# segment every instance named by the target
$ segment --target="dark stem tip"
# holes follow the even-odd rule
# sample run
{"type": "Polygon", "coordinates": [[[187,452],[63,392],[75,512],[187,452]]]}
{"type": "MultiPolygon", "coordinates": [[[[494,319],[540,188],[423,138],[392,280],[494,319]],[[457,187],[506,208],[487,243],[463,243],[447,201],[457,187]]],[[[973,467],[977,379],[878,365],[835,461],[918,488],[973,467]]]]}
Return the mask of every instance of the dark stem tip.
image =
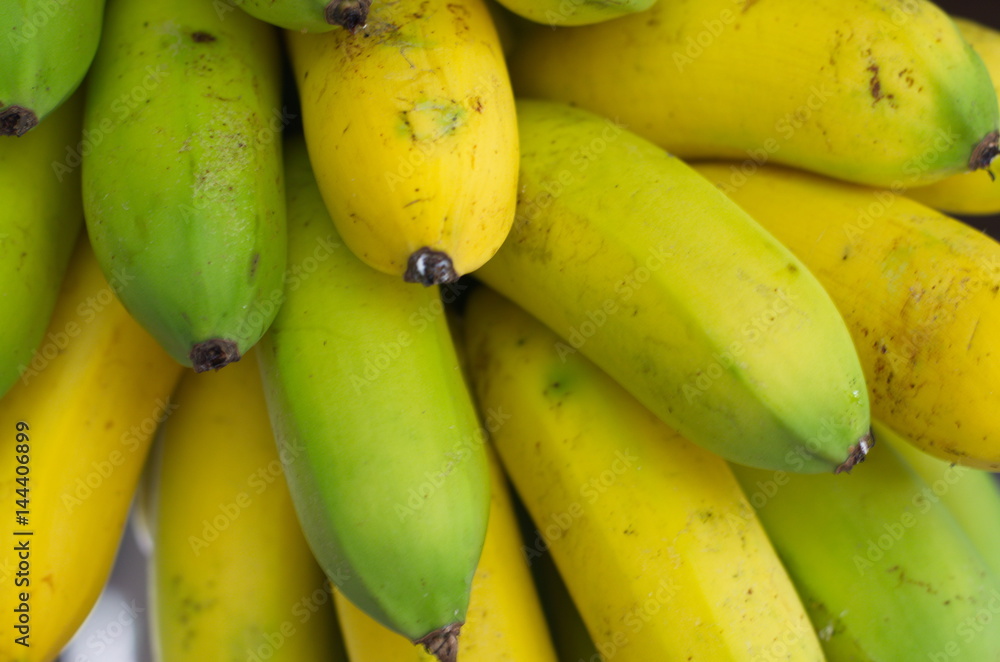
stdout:
{"type": "Polygon", "coordinates": [[[23,135],[38,124],[38,117],[32,110],[16,105],[12,105],[0,110],[0,136],[16,136],[18,137],[23,135]]]}
{"type": "Polygon", "coordinates": [[[332,25],[339,25],[354,34],[366,25],[369,11],[372,0],[330,0],[325,9],[325,20],[332,25]]]}
{"type": "Polygon", "coordinates": [[[450,624],[437,629],[413,642],[418,645],[423,645],[429,653],[436,657],[441,662],[457,662],[458,650],[458,639],[460,630],[463,624],[459,622],[450,624]]]}
{"type": "Polygon", "coordinates": [[[428,247],[422,247],[411,254],[408,261],[408,265],[403,277],[406,282],[417,283],[427,286],[451,283],[457,281],[459,277],[454,268],[451,258],[444,252],[432,250],[428,247]]]}
{"type": "Polygon", "coordinates": [[[988,168],[993,160],[1000,152],[1000,132],[996,131],[992,131],[983,138],[973,149],[969,162],[970,169],[974,171],[988,168]]]}
{"type": "Polygon", "coordinates": [[[229,364],[240,360],[240,354],[236,342],[226,339],[211,339],[197,343],[193,346],[189,355],[194,370],[198,373],[214,370],[218,370],[229,364]]]}
{"type": "Polygon", "coordinates": [[[868,433],[860,438],[857,443],[849,448],[847,459],[834,470],[835,475],[843,472],[850,473],[852,468],[866,459],[868,453],[875,444],[875,438],[873,433],[870,429],[868,433]]]}

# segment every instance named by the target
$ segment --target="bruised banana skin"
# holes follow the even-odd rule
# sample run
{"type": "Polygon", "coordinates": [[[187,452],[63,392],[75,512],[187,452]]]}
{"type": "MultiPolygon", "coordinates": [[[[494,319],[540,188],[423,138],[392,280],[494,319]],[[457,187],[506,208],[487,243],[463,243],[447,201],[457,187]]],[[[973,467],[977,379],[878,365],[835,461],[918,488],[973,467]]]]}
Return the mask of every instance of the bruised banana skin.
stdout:
{"type": "Polygon", "coordinates": [[[176,409],[169,399],[182,370],[117,302],[84,236],[80,237],[67,269],[34,373],[28,381],[18,382],[0,401],[0,426],[9,436],[9,452],[0,457],[0,499],[27,512],[25,524],[10,523],[3,534],[0,566],[10,570],[7,590],[0,591],[0,609],[9,619],[0,642],[0,658],[6,662],[51,662],[59,655],[95,606],[110,576],[142,469],[158,424],[176,409]],[[14,576],[22,560],[29,566],[25,576],[14,576]]]}
{"type": "Polygon", "coordinates": [[[867,188],[780,167],[756,166],[745,176],[739,164],[695,163],[694,169],[725,192],[798,257],[817,278],[834,301],[847,324],[865,372],[873,416],[928,453],[967,466],[994,471],[1000,470],[1000,393],[994,386],[1000,382],[1000,359],[995,339],[1000,326],[1000,243],[965,224],[904,197],[904,192],[867,188]]]}
{"type": "Polygon", "coordinates": [[[82,94],[77,94],[55,111],[43,126],[15,140],[0,140],[0,259],[0,282],[4,286],[0,300],[0,348],[0,398],[19,379],[29,382],[38,368],[32,364],[45,358],[34,356],[52,315],[60,285],[83,221],[79,169],[68,173],[54,171],[52,164],[58,162],[66,146],[78,142],[81,125],[82,94]]]}
{"type": "Polygon", "coordinates": [[[218,369],[242,356],[267,329],[281,302],[286,254],[285,207],[281,161],[281,122],[279,53],[276,29],[239,11],[220,17],[212,3],[201,0],[168,0],[151,4],[110,0],[104,35],[88,81],[84,126],[90,149],[84,152],[82,171],[86,224],[96,253],[106,273],[121,271],[130,275],[131,283],[117,292],[127,308],[179,363],[199,371],[218,369]]]}
{"type": "Polygon", "coordinates": [[[3,64],[3,73],[0,77],[0,136],[23,136],[67,100],[80,86],[93,60],[101,35],[105,0],[9,0],[0,4],[0,60],[3,64]]]}
{"type": "Polygon", "coordinates": [[[322,33],[341,27],[353,33],[365,25],[372,0],[227,0],[228,4],[237,6],[256,18],[281,28],[312,33],[322,33]]]}
{"type": "Polygon", "coordinates": [[[599,365],[649,408],[688,439],[731,460],[759,467],[805,472],[842,472],[862,460],[870,445],[868,397],[862,370],[845,324],[825,291],[797,258],[694,170],[649,142],[594,114],[552,102],[521,100],[518,107],[522,145],[518,217],[507,243],[475,276],[549,325],[561,338],[559,349],[564,357],[578,351],[599,365]]]}
{"type": "MultiPolygon", "coordinates": [[[[913,188],[906,191],[907,196],[931,207],[947,213],[974,216],[1000,214],[1000,182],[996,181],[995,176],[987,176],[983,173],[962,173],[922,187],[913,188]]],[[[952,16],[953,21],[983,61],[992,79],[996,95],[1000,100],[1000,30],[983,25],[970,20],[952,16]]]]}
{"type": "Polygon", "coordinates": [[[513,221],[517,187],[517,128],[512,92],[500,40],[484,0],[429,3],[418,0],[374,3],[367,26],[355,35],[343,30],[321,35],[286,32],[286,41],[298,85],[306,141],[319,186],[339,234],[361,260],[380,271],[426,285],[447,283],[482,266],[500,247],[513,221]]]}
{"type": "Polygon", "coordinates": [[[645,11],[658,0],[605,0],[591,1],[569,0],[498,0],[498,2],[508,10],[531,21],[552,26],[577,26],[603,22],[630,14],[645,11]]]}
{"type": "Polygon", "coordinates": [[[528,561],[550,552],[598,650],[617,662],[648,662],[652,660],[722,660],[742,662],[765,659],[805,662],[823,660],[819,644],[792,584],[726,463],[719,457],[684,440],[582,355],[559,356],[557,335],[494,291],[484,287],[472,291],[465,310],[466,346],[480,408],[504,411],[509,417],[490,437],[516,490],[541,535],[525,544],[528,561]]]}
{"type": "Polygon", "coordinates": [[[305,275],[289,284],[286,301],[260,346],[259,356],[271,420],[284,462],[287,480],[307,541],[328,577],[346,597],[382,625],[427,648],[443,662],[454,662],[459,630],[465,620],[473,577],[483,547],[490,502],[488,466],[475,408],[463,379],[437,289],[417,287],[366,266],[340,241],[315,183],[303,141],[295,140],[286,153],[289,200],[289,262],[305,275]]]}
{"type": "Polygon", "coordinates": [[[517,96],[561,100],[615,119],[681,158],[761,158],[849,181],[878,186],[915,186],[963,172],[987,167],[996,155],[1000,110],[986,67],[944,12],[927,0],[823,0],[810,4],[807,15],[796,0],[676,0],[658,2],[648,11],[601,24],[570,29],[541,28],[524,38],[509,62],[517,96]]]}

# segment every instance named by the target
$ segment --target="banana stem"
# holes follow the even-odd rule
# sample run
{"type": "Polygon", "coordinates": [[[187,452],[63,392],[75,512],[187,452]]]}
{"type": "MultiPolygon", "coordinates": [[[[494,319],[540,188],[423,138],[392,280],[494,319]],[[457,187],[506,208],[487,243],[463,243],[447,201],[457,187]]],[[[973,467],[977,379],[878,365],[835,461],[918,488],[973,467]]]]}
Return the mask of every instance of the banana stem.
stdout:
{"type": "Polygon", "coordinates": [[[847,459],[835,469],[834,473],[838,474],[842,472],[850,473],[851,469],[856,465],[864,461],[869,451],[875,444],[875,440],[873,432],[870,429],[869,432],[858,440],[858,443],[850,447],[847,459]]]}
{"type": "Polygon", "coordinates": [[[240,355],[237,344],[233,340],[223,339],[210,339],[196,344],[192,348],[189,356],[194,370],[199,373],[214,369],[218,370],[227,365],[240,359],[240,355]]]}
{"type": "Polygon", "coordinates": [[[455,270],[451,258],[444,252],[432,250],[428,247],[422,247],[411,254],[408,260],[408,265],[403,277],[406,282],[419,283],[427,286],[451,283],[457,280],[459,276],[455,270]]]}
{"type": "Polygon", "coordinates": [[[366,25],[367,18],[372,0],[333,0],[326,6],[325,15],[326,21],[332,25],[339,25],[354,34],[366,25]]]}
{"type": "Polygon", "coordinates": [[[38,124],[38,119],[36,115],[32,110],[16,105],[12,105],[0,111],[0,136],[21,136],[38,124]]]}
{"type": "MultiPolygon", "coordinates": [[[[971,170],[987,169],[996,156],[1000,153],[1000,132],[996,131],[992,131],[983,138],[973,149],[969,164],[971,170]]],[[[992,180],[994,178],[993,172],[987,170],[992,180]]]]}
{"type": "Polygon", "coordinates": [[[458,646],[458,635],[463,623],[453,623],[437,629],[415,641],[416,645],[423,645],[429,653],[433,655],[441,662],[457,662],[458,646]]]}

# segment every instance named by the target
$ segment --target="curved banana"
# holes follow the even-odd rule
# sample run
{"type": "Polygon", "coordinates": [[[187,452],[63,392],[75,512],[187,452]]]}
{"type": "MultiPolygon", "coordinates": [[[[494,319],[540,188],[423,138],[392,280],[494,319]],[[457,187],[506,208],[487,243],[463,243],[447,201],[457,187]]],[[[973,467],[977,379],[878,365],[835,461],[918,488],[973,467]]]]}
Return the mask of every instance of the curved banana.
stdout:
{"type": "Polygon", "coordinates": [[[523,39],[509,62],[517,95],[569,102],[612,118],[681,158],[727,158],[780,163],[859,183],[898,187],[928,183],[953,174],[987,167],[997,153],[1000,112],[987,69],[946,14],[928,0],[826,0],[810,3],[807,13],[796,0],[673,0],[659,2],[646,12],[595,25],[569,29],[539,29],[523,39]]]}
{"type": "Polygon", "coordinates": [[[849,470],[870,448],[868,400],[862,370],[844,323],[832,302],[804,265],[739,208],[684,163],[619,126],[586,111],[551,102],[519,101],[522,158],[517,221],[506,244],[475,276],[535,315],[561,336],[558,350],[564,358],[579,351],[604,369],[637,398],[688,439],[731,460],[756,466],[805,472],[849,470]]]}
{"type": "Polygon", "coordinates": [[[3,284],[3,294],[0,298],[0,340],[0,398],[19,378],[25,383],[29,383],[46,357],[35,354],[51,317],[61,282],[83,222],[79,171],[67,173],[53,170],[52,164],[58,162],[67,146],[78,141],[81,127],[82,94],[77,94],[63,104],[42,127],[16,140],[0,140],[0,280],[3,284]]]}
{"type": "Polygon", "coordinates": [[[560,357],[556,335],[497,293],[484,288],[472,292],[465,311],[468,357],[481,409],[503,412],[507,419],[490,434],[508,475],[541,534],[538,539],[526,541],[525,554],[529,561],[549,549],[599,652],[617,662],[648,662],[652,660],[822,660],[819,644],[793,586],[724,460],[682,439],[583,356],[560,357]]]}
{"type": "Polygon", "coordinates": [[[437,288],[418,288],[366,266],[338,238],[311,172],[304,143],[297,140],[286,151],[289,206],[289,261],[294,278],[289,281],[286,301],[262,343],[259,355],[269,410],[295,505],[309,544],[330,580],[353,602],[387,628],[423,645],[444,662],[453,662],[459,629],[465,618],[473,576],[482,549],[489,507],[489,475],[478,416],[462,377],[437,288]]]}
{"type": "Polygon", "coordinates": [[[320,33],[329,31],[339,26],[354,33],[365,25],[372,0],[226,0],[229,6],[219,9],[220,15],[225,15],[232,7],[237,6],[258,19],[282,28],[305,32],[320,33]]]}
{"type": "MultiPolygon", "coordinates": [[[[491,508],[483,551],[473,581],[467,617],[459,642],[457,659],[465,662],[558,662],[531,573],[522,553],[523,542],[508,485],[499,460],[492,448],[487,447],[491,469],[491,508]]],[[[350,662],[413,662],[430,661],[434,658],[399,635],[389,631],[356,607],[337,592],[337,614],[342,628],[350,662]]]]}
{"type": "Polygon", "coordinates": [[[654,4],[657,0],[600,0],[596,1],[578,0],[497,0],[499,4],[517,15],[535,22],[555,26],[576,26],[598,23],[646,10],[654,4]]]}
{"type": "Polygon", "coordinates": [[[1000,628],[985,626],[1000,610],[1000,583],[945,505],[925,497],[926,485],[889,446],[872,455],[864,470],[845,480],[823,475],[803,475],[764,471],[733,465],[733,469],[796,586],[821,641],[828,662],[897,662],[903,660],[996,660],[1000,654],[1000,628]]]}
{"type": "Polygon", "coordinates": [[[173,399],[178,412],[165,422],[155,467],[156,505],[152,513],[153,551],[149,564],[150,614],[154,655],[161,662],[268,659],[272,662],[346,661],[325,576],[313,557],[299,526],[272,433],[255,353],[251,352],[238,364],[220,373],[198,374],[187,370],[173,399]]]}
{"type": "Polygon", "coordinates": [[[1000,244],[979,231],[891,191],[856,186],[789,169],[761,166],[744,172],[742,166],[730,164],[695,164],[694,169],[716,184],[806,264],[834,300],[850,330],[865,372],[873,415],[930,454],[968,466],[992,470],[1000,470],[1000,392],[994,387],[1000,380],[1000,355],[994,350],[1000,322],[1000,244]]]}
{"type": "Polygon", "coordinates": [[[199,371],[220,368],[243,355],[267,329],[281,303],[286,255],[285,205],[281,161],[281,127],[287,120],[280,107],[280,53],[275,29],[240,12],[219,17],[212,3],[204,0],[169,0],[155,3],[109,0],[105,32],[88,81],[82,175],[86,223],[96,253],[107,275],[127,273],[129,285],[115,290],[131,313],[179,363],[199,371]]]}
{"type": "MultiPolygon", "coordinates": [[[[905,194],[909,197],[944,212],[965,215],[985,215],[1000,214],[1000,184],[992,177],[983,177],[981,173],[962,173],[928,185],[907,190],[905,194]]],[[[996,95],[1000,99],[1000,30],[985,26],[970,20],[953,16],[952,19],[963,35],[983,61],[992,79],[996,95]]]]}
{"type": "Polygon", "coordinates": [[[32,381],[16,384],[0,401],[0,424],[10,449],[0,457],[0,499],[10,507],[9,524],[3,528],[0,577],[7,588],[0,592],[0,610],[7,617],[0,643],[0,659],[9,662],[51,662],[75,634],[101,594],[113,566],[137,484],[156,427],[175,410],[169,398],[182,370],[124,310],[105,278],[84,236],[73,253],[44,342],[35,354],[43,358],[32,381]]]}
{"type": "Polygon", "coordinates": [[[3,73],[0,77],[0,136],[22,136],[64,103],[80,86],[93,60],[101,36],[105,0],[12,0],[0,3],[0,60],[3,64],[3,73]]]}
{"type": "Polygon", "coordinates": [[[339,234],[360,259],[380,271],[427,285],[449,283],[483,265],[500,247],[513,221],[516,198],[518,146],[513,96],[497,32],[484,0],[457,0],[445,4],[414,0],[375,3],[365,29],[354,35],[342,30],[321,35],[287,32],[286,37],[301,100],[306,141],[319,186],[339,234]]]}

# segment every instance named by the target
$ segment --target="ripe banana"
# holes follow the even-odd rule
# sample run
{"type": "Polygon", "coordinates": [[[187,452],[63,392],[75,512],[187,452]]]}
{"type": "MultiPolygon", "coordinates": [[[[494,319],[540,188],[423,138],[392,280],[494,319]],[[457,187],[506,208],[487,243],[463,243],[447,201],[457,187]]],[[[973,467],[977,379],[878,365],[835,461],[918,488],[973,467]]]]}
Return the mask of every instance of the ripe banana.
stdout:
{"type": "MultiPolygon", "coordinates": [[[[983,177],[981,173],[962,173],[931,184],[906,191],[906,195],[931,207],[950,213],[968,215],[988,215],[1000,213],[1000,183],[996,182],[994,177],[983,177]]],[[[993,81],[995,93],[1000,99],[1000,31],[960,17],[951,17],[963,36],[982,59],[993,81]]]]}
{"type": "Polygon", "coordinates": [[[317,33],[326,32],[340,26],[354,33],[365,25],[372,0],[225,0],[229,5],[223,4],[218,7],[220,15],[224,15],[237,6],[256,18],[276,26],[292,30],[317,33]]]}
{"type": "MultiPolygon", "coordinates": [[[[494,450],[488,447],[491,469],[491,508],[482,556],[473,579],[467,620],[460,636],[457,659],[466,662],[557,662],[557,658],[530,570],[522,553],[523,542],[506,479],[494,450]]],[[[389,631],[356,607],[338,592],[336,596],[337,612],[351,662],[430,662],[434,658],[399,635],[389,631]]]]}
{"type": "Polygon", "coordinates": [[[375,3],[366,27],[355,36],[343,30],[320,35],[287,32],[287,42],[300,94],[306,142],[319,186],[339,234],[360,259],[378,270],[426,285],[449,283],[483,265],[498,249],[513,222],[517,181],[517,128],[511,88],[498,36],[484,0],[457,0],[447,3],[429,3],[419,0],[375,3]]]}
{"type": "Polygon", "coordinates": [[[517,220],[504,247],[475,275],[547,324],[563,338],[556,347],[563,358],[578,351],[599,365],[649,408],[689,440],[734,461],[761,467],[806,472],[849,470],[870,448],[868,399],[862,371],[844,323],[830,299],[802,263],[687,165],[607,119],[554,102],[521,100],[518,113],[522,156],[517,220]]]}
{"type": "Polygon", "coordinates": [[[603,22],[626,15],[644,11],[653,5],[657,0],[600,0],[596,1],[576,0],[498,0],[498,3],[517,15],[535,22],[555,26],[577,26],[603,22]]]}
{"type": "Polygon", "coordinates": [[[0,61],[4,70],[0,79],[0,136],[22,136],[66,101],[80,86],[93,60],[100,39],[105,0],[9,0],[0,4],[0,61]]]}
{"type": "Polygon", "coordinates": [[[743,158],[787,164],[849,181],[882,186],[911,186],[986,167],[996,155],[1000,120],[996,96],[986,68],[947,15],[927,0],[826,0],[810,3],[807,13],[796,0],[674,0],[656,3],[649,11],[600,24],[571,29],[539,29],[523,40],[509,63],[517,95],[569,102],[612,118],[682,158],[743,158]]]}
{"type": "Polygon", "coordinates": [[[156,659],[165,662],[241,659],[297,662],[315,660],[347,662],[324,575],[311,553],[297,520],[272,434],[255,354],[251,351],[240,363],[221,373],[198,374],[187,370],[174,396],[177,413],[165,423],[152,478],[156,488],[155,509],[152,514],[153,552],[149,565],[152,636],[156,659]]]}
{"type": "Polygon", "coordinates": [[[864,470],[846,480],[824,475],[799,475],[732,466],[800,594],[830,662],[861,660],[875,662],[969,660],[997,662],[1000,658],[1000,629],[990,624],[1000,612],[1000,583],[944,504],[925,498],[926,485],[888,445],[872,455],[864,470]]]}
{"type": "Polygon", "coordinates": [[[330,580],[355,604],[386,627],[425,647],[445,662],[453,662],[458,632],[465,618],[473,575],[482,549],[489,507],[489,474],[477,413],[462,377],[437,288],[418,288],[366,266],[338,238],[309,167],[305,144],[297,139],[286,151],[289,210],[289,261],[294,277],[289,281],[286,301],[262,343],[259,355],[269,410],[296,509],[310,546],[330,580]]]}
{"type": "Polygon", "coordinates": [[[0,141],[0,198],[3,202],[0,214],[0,280],[3,284],[3,293],[0,299],[0,348],[0,398],[20,378],[26,383],[31,381],[38,366],[32,367],[32,359],[39,363],[49,359],[34,354],[50,321],[59,288],[83,221],[79,171],[67,174],[54,172],[51,165],[60,159],[66,146],[77,140],[81,129],[82,94],[77,94],[62,105],[42,127],[19,139],[0,141]]]}
{"type": "Polygon", "coordinates": [[[156,426],[174,410],[169,398],[182,370],[123,309],[105,278],[84,236],[73,254],[43,343],[35,355],[42,358],[31,381],[16,384],[0,401],[0,423],[9,447],[0,460],[0,499],[10,510],[2,535],[0,610],[4,615],[0,645],[0,659],[9,662],[52,662],[69,641],[95,604],[109,576],[126,523],[135,488],[156,426]]]}
{"type": "Polygon", "coordinates": [[[800,599],[723,459],[684,440],[581,355],[559,356],[557,336],[495,292],[482,288],[472,292],[465,311],[468,355],[480,407],[504,412],[508,419],[491,434],[506,471],[541,534],[526,544],[529,561],[549,549],[600,653],[616,662],[663,660],[823,660],[800,599]]]}
{"type": "Polygon", "coordinates": [[[177,361],[198,371],[217,369],[241,357],[268,327],[281,302],[286,255],[285,210],[281,162],[281,125],[288,120],[280,110],[279,54],[276,29],[239,12],[221,17],[206,0],[171,0],[153,3],[110,0],[103,39],[89,78],[82,147],[84,205],[88,232],[105,273],[129,273],[130,286],[116,291],[129,311],[177,361]]]}
{"type": "Polygon", "coordinates": [[[695,169],[717,185],[803,261],[830,294],[847,323],[863,365],[874,416],[930,454],[968,466],[992,470],[1000,470],[1000,394],[994,386],[1000,381],[1000,357],[993,347],[1000,324],[1000,244],[968,226],[891,191],[856,186],[801,172],[776,167],[723,164],[696,164],[695,169]]]}

